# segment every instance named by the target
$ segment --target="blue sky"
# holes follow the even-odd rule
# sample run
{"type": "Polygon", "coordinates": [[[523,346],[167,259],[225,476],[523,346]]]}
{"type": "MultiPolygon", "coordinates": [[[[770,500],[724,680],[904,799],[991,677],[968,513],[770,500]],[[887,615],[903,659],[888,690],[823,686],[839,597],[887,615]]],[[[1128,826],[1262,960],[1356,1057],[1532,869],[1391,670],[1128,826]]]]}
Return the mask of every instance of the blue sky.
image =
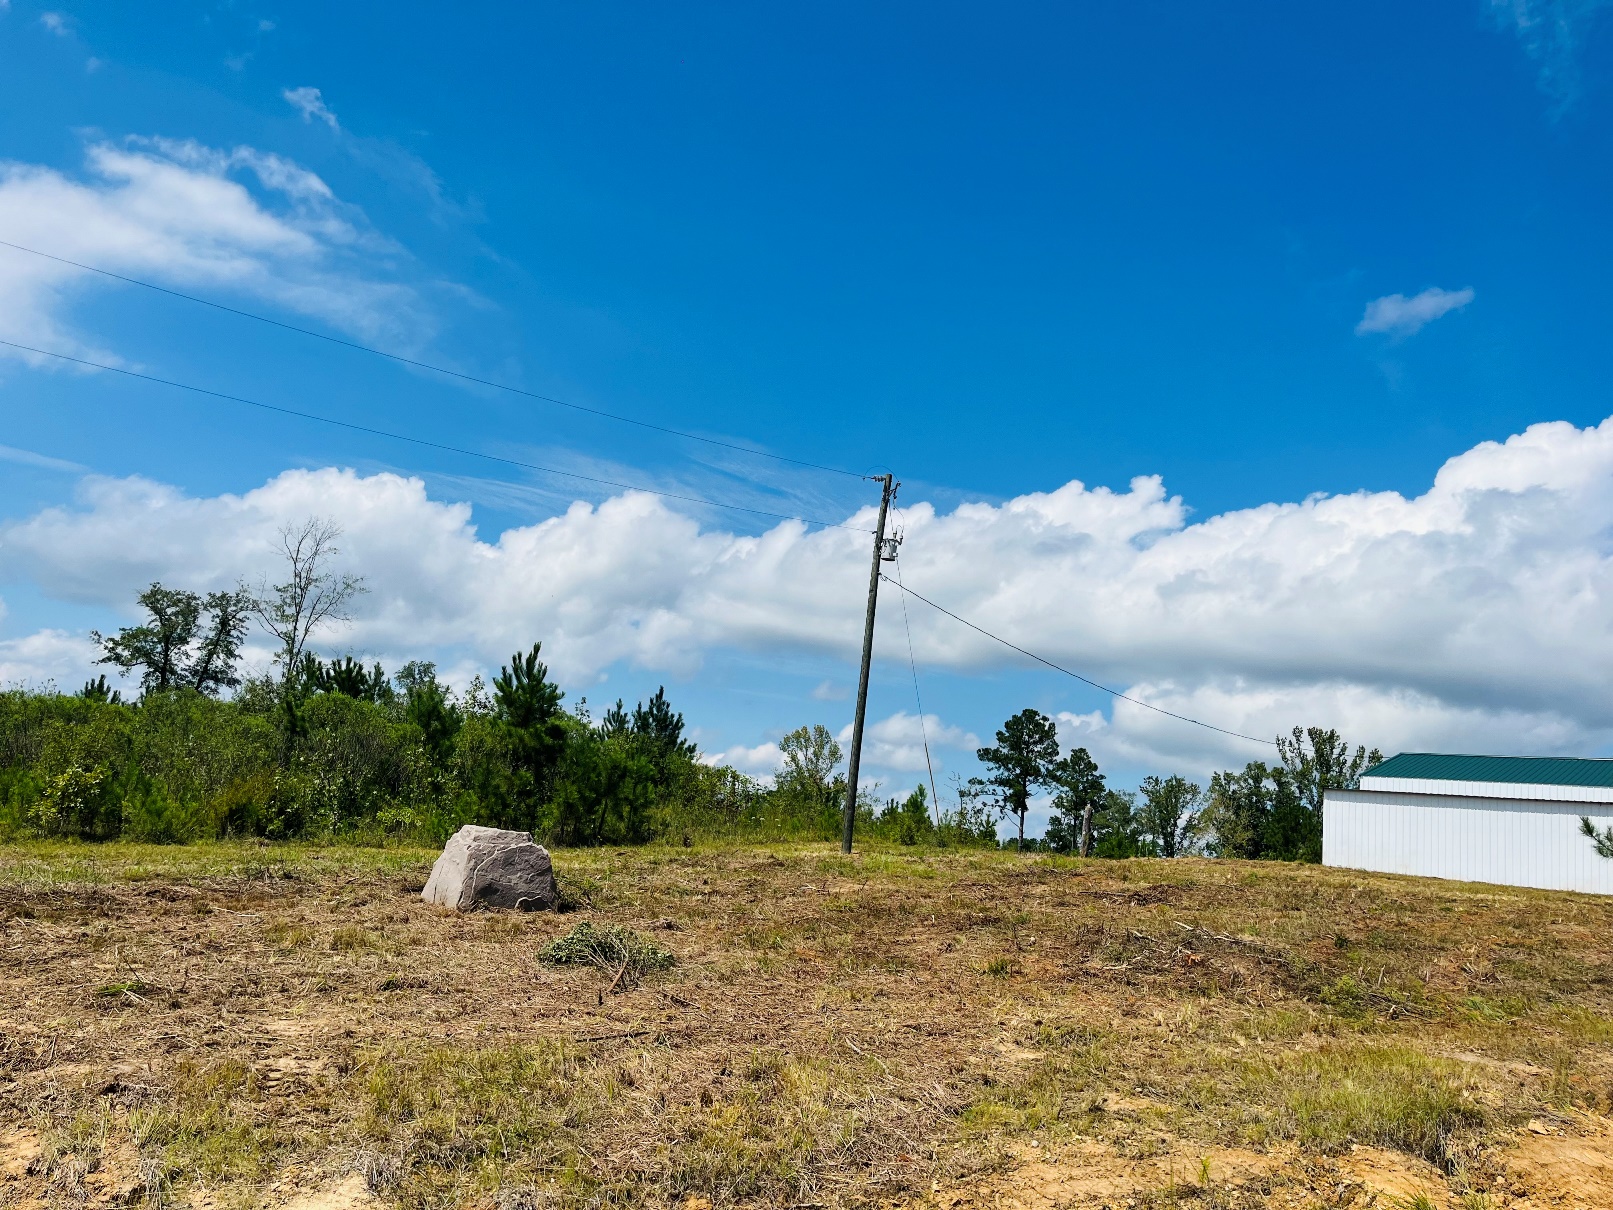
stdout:
{"type": "MultiPolygon", "coordinates": [[[[0,237],[61,254],[559,398],[835,466],[896,471],[905,503],[996,508],[1079,481],[1146,509],[1131,480],[1158,475],[1180,514],[1115,540],[1143,554],[1164,533],[1195,549],[1196,524],[1324,495],[1422,498],[1447,460],[1555,420],[1582,431],[1554,437],[1543,482],[1518,489],[1503,468],[1485,489],[1554,494],[1541,526],[1603,501],[1567,471],[1608,413],[1612,26],[1599,4],[1021,6],[460,5],[11,5],[0,10],[0,155],[9,165],[0,237]],[[258,208],[209,228],[220,181],[258,208]],[[128,172],[167,174],[165,187],[137,197],[128,172]]],[[[78,672],[68,647],[27,647],[30,636],[108,626],[141,576],[226,581],[254,558],[245,537],[198,564],[180,536],[98,566],[88,551],[132,506],[91,496],[134,475],[166,489],[165,518],[261,488],[288,470],[354,469],[360,485],[387,471],[421,478],[427,503],[467,502],[484,544],[613,493],[13,356],[0,364],[0,586],[11,679],[78,672]]],[[[1054,657],[1241,727],[1331,720],[1384,747],[1462,742],[1601,752],[1613,731],[1591,699],[1453,654],[1421,666],[1422,636],[1476,625],[1473,574],[1496,566],[1482,542],[1431,577],[1399,628],[1380,630],[1381,600],[1329,624],[1296,597],[1244,641],[1233,621],[1163,607],[1150,637],[1117,639],[1100,613],[1127,609],[1090,578],[1115,563],[1080,563],[1092,533],[1060,514],[1057,531],[982,536],[979,560],[923,582],[1054,657]]],[[[858,481],[728,453],[443,379],[82,274],[19,285],[28,256],[0,248],[0,337],[481,451],[770,510],[843,520],[873,495],[858,481]]],[[[554,652],[590,702],[647,693],[664,680],[711,750],[756,749],[800,721],[845,722],[862,575],[848,547],[831,557],[853,600],[810,621],[728,626],[754,597],[720,595],[721,620],[701,615],[688,592],[631,625],[686,636],[554,652]]],[[[1149,732],[1122,745],[1101,696],[945,636],[931,617],[916,634],[927,708],[955,739],[944,765],[967,774],[966,744],[1027,703],[1107,728],[1107,764],[1121,783],[1155,769],[1207,770],[1259,751],[1149,732]]],[[[560,601],[430,632],[444,666],[483,666],[523,621],[552,647],[582,630],[556,622],[560,601]]],[[[915,710],[895,600],[884,609],[871,719],[915,710]]],[[[1570,529],[1548,572],[1600,593],[1604,528],[1570,529]]],[[[1480,626],[1489,642],[1558,634],[1566,620],[1495,609],[1480,626]]],[[[396,659],[402,639],[361,622],[329,643],[396,659]]],[[[771,527],[742,513],[682,510],[735,541],[771,527]]],[[[608,608],[632,610],[635,550],[624,543],[608,608]]],[[[1538,541],[1509,574],[1508,609],[1541,574],[1538,541]]],[[[1188,567],[1147,582],[1150,603],[1208,572],[1188,567]]],[[[905,567],[919,588],[927,555],[913,524],[905,567]]],[[[878,771],[892,787],[915,776],[908,752],[878,771]]],[[[810,585],[768,607],[812,612],[810,585]]]]}

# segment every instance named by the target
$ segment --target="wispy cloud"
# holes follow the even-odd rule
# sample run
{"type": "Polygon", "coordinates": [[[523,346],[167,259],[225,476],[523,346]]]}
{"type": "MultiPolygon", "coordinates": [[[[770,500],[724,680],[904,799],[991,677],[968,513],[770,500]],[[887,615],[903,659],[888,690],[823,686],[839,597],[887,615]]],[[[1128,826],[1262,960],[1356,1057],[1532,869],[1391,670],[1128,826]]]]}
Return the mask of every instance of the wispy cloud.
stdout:
{"type": "MultiPolygon", "coordinates": [[[[407,255],[375,231],[357,208],[343,203],[321,178],[294,162],[244,146],[224,151],[188,141],[131,138],[119,144],[100,142],[87,148],[85,173],[75,177],[45,166],[0,161],[0,226],[11,240],[31,248],[181,288],[228,288],[325,321],[368,340],[416,348],[431,326],[416,291],[392,279],[407,255]]],[[[112,355],[77,337],[66,322],[70,306],[81,296],[89,275],[66,264],[0,249],[0,336],[18,343],[102,360],[112,355]]]]}
{"type": "Polygon", "coordinates": [[[10,446],[0,445],[0,461],[69,473],[85,473],[89,468],[77,463],[10,446]]]}
{"type": "Polygon", "coordinates": [[[67,37],[71,32],[71,20],[63,13],[52,11],[48,11],[41,14],[39,21],[40,25],[48,31],[58,36],[67,37]]]}
{"type": "Polygon", "coordinates": [[[1516,34],[1526,53],[1535,64],[1539,86],[1554,102],[1559,112],[1571,106],[1580,91],[1579,52],[1589,30],[1604,10],[1613,5],[1613,0],[1489,0],[1491,12],[1503,27],[1516,34]]]}
{"type": "Polygon", "coordinates": [[[336,116],[323,102],[321,89],[305,86],[293,89],[288,88],[282,91],[282,97],[302,114],[304,122],[311,122],[316,119],[324,122],[333,130],[340,128],[336,116]]]}
{"type": "Polygon", "coordinates": [[[1429,323],[1470,303],[1476,295],[1471,287],[1453,291],[1432,287],[1412,297],[1397,293],[1375,299],[1368,303],[1362,318],[1355,328],[1356,335],[1381,333],[1403,338],[1414,334],[1429,323]]]}

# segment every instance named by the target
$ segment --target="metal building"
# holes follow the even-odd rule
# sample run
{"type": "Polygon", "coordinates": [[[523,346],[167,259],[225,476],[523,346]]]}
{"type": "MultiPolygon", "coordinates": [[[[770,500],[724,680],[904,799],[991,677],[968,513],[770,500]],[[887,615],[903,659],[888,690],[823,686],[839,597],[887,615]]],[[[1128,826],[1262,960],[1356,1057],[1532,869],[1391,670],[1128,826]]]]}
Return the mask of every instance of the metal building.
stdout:
{"type": "Polygon", "coordinates": [[[1604,829],[1613,821],[1613,759],[1538,758],[1402,753],[1376,766],[1361,777],[1359,790],[1328,790],[1324,797],[1323,862],[1330,866],[1540,888],[1613,894],[1613,861],[1600,857],[1581,829],[1582,816],[1604,829]]]}

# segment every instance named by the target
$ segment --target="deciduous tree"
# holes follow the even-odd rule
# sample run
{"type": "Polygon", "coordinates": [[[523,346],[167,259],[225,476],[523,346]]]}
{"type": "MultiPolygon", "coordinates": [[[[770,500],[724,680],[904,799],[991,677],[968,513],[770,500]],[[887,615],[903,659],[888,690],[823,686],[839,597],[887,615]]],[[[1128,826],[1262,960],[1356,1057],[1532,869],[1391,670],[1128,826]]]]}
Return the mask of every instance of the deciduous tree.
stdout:
{"type": "Polygon", "coordinates": [[[286,564],[285,581],[272,585],[262,584],[250,597],[251,609],[265,630],[281,644],[275,661],[281,665],[284,683],[289,685],[298,668],[311,634],[325,624],[349,620],[348,605],[366,590],[362,576],[337,572],[332,565],[340,550],[336,544],[342,530],[330,519],[310,518],[299,525],[288,525],[280,530],[280,549],[286,564]]]}
{"type": "Polygon", "coordinates": [[[1196,833],[1197,815],[1202,796],[1202,787],[1176,775],[1165,778],[1151,776],[1144,779],[1139,788],[1144,802],[1137,818],[1141,833],[1155,842],[1161,857],[1174,858],[1190,848],[1196,833]]]}
{"type": "Polygon", "coordinates": [[[1276,743],[1283,764],[1292,778],[1295,790],[1301,802],[1319,819],[1323,808],[1323,797],[1326,789],[1350,789],[1356,786],[1362,773],[1383,760],[1382,753],[1375,748],[1369,752],[1359,744],[1352,755],[1347,744],[1334,729],[1295,726],[1289,737],[1277,736],[1276,743]]]}
{"type": "Polygon", "coordinates": [[[213,592],[204,598],[191,591],[168,588],[156,581],[136,599],[149,616],[144,624],[123,628],[110,638],[92,630],[91,636],[104,650],[99,662],[113,664],[126,674],[140,668],[142,691],[151,693],[189,687],[210,697],[241,684],[236,668],[246,632],[247,599],[240,592],[213,592]]]}

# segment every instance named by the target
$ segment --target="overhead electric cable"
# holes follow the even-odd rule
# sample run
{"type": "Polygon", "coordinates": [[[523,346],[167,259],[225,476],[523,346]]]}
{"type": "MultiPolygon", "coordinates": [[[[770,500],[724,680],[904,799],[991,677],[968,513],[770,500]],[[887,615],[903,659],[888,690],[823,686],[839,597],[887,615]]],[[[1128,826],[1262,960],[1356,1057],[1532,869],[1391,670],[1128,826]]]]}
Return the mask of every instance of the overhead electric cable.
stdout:
{"type": "Polygon", "coordinates": [[[689,440],[812,469],[863,479],[871,477],[857,472],[778,454],[669,427],[545,395],[508,384],[457,371],[233,307],[224,304],[4,240],[0,240],[2,246],[116,280],[323,341],[464,381],[689,440]]]}
{"type": "Polygon", "coordinates": [[[1236,732],[1161,708],[1119,692],[1021,647],[956,614],[913,590],[906,588],[899,580],[893,580],[882,572],[880,577],[893,584],[906,595],[911,595],[939,612],[997,642],[1027,657],[1114,697],[1162,715],[1232,737],[1255,743],[1275,746],[1275,740],[1262,739],[1236,732]]]}
{"type": "Polygon", "coordinates": [[[0,345],[18,350],[259,409],[451,453],[625,490],[637,491],[664,498],[784,520],[794,520],[830,528],[840,528],[868,534],[859,527],[721,502],[558,469],[411,436],[236,396],[127,369],[0,339],[0,345]]]}
{"type": "MultiPolygon", "coordinates": [[[[927,729],[919,686],[905,595],[901,598],[904,624],[909,654],[922,740],[937,826],[940,827],[940,801],[934,778],[931,757],[927,742],[927,729]]],[[[898,558],[895,562],[898,588],[902,587],[900,562],[898,558]]]]}

